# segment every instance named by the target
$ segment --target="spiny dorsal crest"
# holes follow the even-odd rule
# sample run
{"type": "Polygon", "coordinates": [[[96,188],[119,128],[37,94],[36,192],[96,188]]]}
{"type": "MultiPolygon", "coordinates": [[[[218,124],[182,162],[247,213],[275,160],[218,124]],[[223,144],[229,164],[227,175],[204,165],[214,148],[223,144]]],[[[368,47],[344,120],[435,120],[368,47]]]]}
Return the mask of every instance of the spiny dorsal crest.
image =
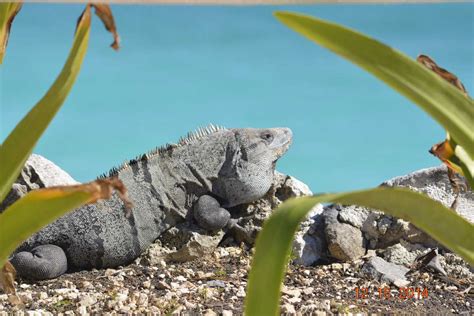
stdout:
{"type": "Polygon", "coordinates": [[[188,133],[185,137],[180,138],[178,142],[178,146],[185,145],[193,143],[202,138],[206,136],[214,133],[221,130],[225,130],[225,128],[221,126],[211,124],[207,126],[199,128],[193,132],[188,133]]]}
{"type": "Polygon", "coordinates": [[[99,178],[103,178],[115,176],[121,171],[131,166],[136,164],[141,161],[147,160],[158,154],[159,155],[166,154],[170,154],[173,149],[179,147],[195,143],[196,142],[206,136],[222,130],[226,130],[226,128],[221,126],[211,124],[205,127],[201,127],[194,131],[189,133],[184,137],[180,138],[177,144],[167,144],[163,146],[158,147],[145,154],[141,154],[134,159],[132,159],[123,163],[119,166],[113,168],[107,173],[102,174],[99,178]]]}

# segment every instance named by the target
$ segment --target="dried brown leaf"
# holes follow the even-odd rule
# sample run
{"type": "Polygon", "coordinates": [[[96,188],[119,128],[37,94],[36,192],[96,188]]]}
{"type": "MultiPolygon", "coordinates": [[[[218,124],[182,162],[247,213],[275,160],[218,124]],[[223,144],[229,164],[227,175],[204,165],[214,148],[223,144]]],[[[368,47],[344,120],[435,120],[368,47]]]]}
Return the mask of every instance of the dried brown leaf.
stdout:
{"type": "Polygon", "coordinates": [[[95,7],[95,12],[97,16],[101,19],[107,31],[111,32],[113,36],[114,40],[114,41],[111,45],[111,46],[114,50],[118,50],[120,47],[120,42],[121,40],[117,30],[113,15],[109,5],[108,4],[104,4],[92,3],[91,6],[95,7]]]}
{"type": "Polygon", "coordinates": [[[440,76],[442,78],[456,87],[460,90],[467,96],[467,91],[461,81],[459,80],[457,76],[450,72],[445,69],[438,66],[433,59],[426,55],[420,55],[417,57],[417,61],[440,76]]]}
{"type": "Polygon", "coordinates": [[[14,287],[14,282],[16,275],[16,271],[12,264],[8,261],[7,260],[5,264],[3,267],[0,271],[0,284],[6,294],[16,294],[15,285],[14,287]]]}
{"type": "Polygon", "coordinates": [[[37,190],[52,195],[61,194],[65,192],[75,192],[80,191],[89,193],[91,197],[87,200],[87,204],[92,204],[97,202],[98,200],[111,198],[113,192],[116,191],[123,202],[127,210],[127,216],[129,215],[133,205],[132,201],[128,198],[127,190],[122,181],[115,177],[113,178],[98,179],[94,181],[84,184],[68,186],[62,186],[50,187],[45,189],[37,190]]]}
{"type": "Polygon", "coordinates": [[[449,169],[451,169],[456,172],[459,172],[455,165],[453,165],[450,161],[454,156],[454,150],[448,140],[445,140],[445,141],[438,143],[434,145],[430,148],[429,153],[430,153],[439,159],[444,163],[446,164],[449,169]]]}
{"type": "Polygon", "coordinates": [[[10,12],[7,12],[8,17],[7,15],[6,25],[0,25],[0,64],[2,63],[3,57],[5,53],[8,42],[10,32],[13,21],[16,16],[20,10],[22,6],[22,3],[12,3],[10,9],[7,9],[7,11],[10,10],[10,12]]]}
{"type": "MultiPolygon", "coordinates": [[[[448,168],[448,178],[455,194],[455,198],[451,205],[451,209],[455,210],[456,209],[460,192],[465,186],[465,184],[460,182],[456,177],[456,173],[462,174],[462,171],[460,167],[452,162],[454,155],[454,150],[448,140],[446,140],[432,146],[429,152],[442,161],[448,168]]],[[[445,80],[450,83],[463,92],[466,97],[469,97],[467,91],[462,83],[457,76],[443,68],[439,67],[433,59],[426,55],[418,55],[417,61],[438,75],[445,80]]]]}
{"type": "Polygon", "coordinates": [[[113,190],[116,190],[128,210],[132,210],[133,205],[132,201],[128,197],[126,188],[122,182],[122,181],[115,177],[113,178],[99,179],[95,181],[90,183],[94,188],[92,188],[94,194],[89,203],[94,203],[100,199],[108,199],[111,197],[113,190]]]}

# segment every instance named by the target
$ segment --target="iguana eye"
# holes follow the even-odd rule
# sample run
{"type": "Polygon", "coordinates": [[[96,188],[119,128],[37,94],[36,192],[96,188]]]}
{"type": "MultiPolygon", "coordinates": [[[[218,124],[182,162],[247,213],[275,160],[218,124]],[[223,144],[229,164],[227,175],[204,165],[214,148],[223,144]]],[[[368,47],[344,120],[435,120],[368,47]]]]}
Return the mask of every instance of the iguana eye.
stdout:
{"type": "Polygon", "coordinates": [[[272,142],[273,138],[273,135],[272,134],[268,132],[265,132],[261,134],[261,138],[267,142],[269,143],[272,142]]]}

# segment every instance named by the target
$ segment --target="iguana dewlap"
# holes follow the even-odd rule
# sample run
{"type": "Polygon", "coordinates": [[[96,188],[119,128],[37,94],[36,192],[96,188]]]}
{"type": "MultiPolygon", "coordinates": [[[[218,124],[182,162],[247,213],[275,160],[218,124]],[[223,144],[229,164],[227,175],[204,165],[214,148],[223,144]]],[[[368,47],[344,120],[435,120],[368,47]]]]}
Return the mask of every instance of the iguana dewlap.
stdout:
{"type": "Polygon", "coordinates": [[[11,259],[20,276],[32,279],[45,279],[57,277],[67,271],[84,269],[114,267],[128,264],[136,258],[167,229],[187,219],[194,220],[202,227],[211,231],[238,227],[226,208],[255,201],[267,193],[273,181],[275,162],[287,151],[292,139],[292,131],[286,128],[255,129],[251,128],[237,129],[219,128],[212,126],[187,135],[176,144],[157,149],[110,171],[108,176],[115,176],[122,180],[134,205],[131,215],[127,217],[125,207],[116,194],[110,199],[76,209],[49,225],[22,244],[11,259]]]}

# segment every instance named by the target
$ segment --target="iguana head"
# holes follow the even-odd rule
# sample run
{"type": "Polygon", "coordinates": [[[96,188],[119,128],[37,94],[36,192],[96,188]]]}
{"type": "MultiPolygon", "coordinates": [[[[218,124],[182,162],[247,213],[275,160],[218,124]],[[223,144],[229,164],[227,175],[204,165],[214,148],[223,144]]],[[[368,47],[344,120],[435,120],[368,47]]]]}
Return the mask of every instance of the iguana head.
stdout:
{"type": "Polygon", "coordinates": [[[273,128],[265,129],[243,128],[228,130],[230,139],[227,145],[226,156],[225,161],[219,173],[219,176],[213,188],[213,192],[225,201],[224,206],[229,207],[240,204],[252,202],[264,196],[268,191],[273,183],[274,171],[276,162],[288,149],[292,140],[292,131],[288,128],[273,128]]]}
{"type": "Polygon", "coordinates": [[[266,166],[274,165],[279,158],[288,150],[292,140],[292,131],[288,128],[270,128],[266,129],[245,128],[241,129],[233,129],[237,143],[240,148],[242,155],[242,159],[250,163],[266,166]]]}

